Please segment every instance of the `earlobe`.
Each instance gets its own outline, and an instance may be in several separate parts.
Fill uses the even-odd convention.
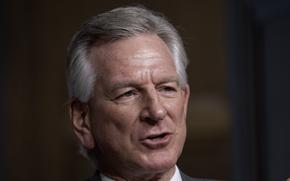
[[[90,149],[94,148],[94,138],[92,133],[91,126],[90,122],[89,115],[88,105],[80,102],[80,101],[76,99],[72,99],[69,105],[69,110],[70,120],[72,124],[73,130],[76,135],[81,143],[84,147]]]

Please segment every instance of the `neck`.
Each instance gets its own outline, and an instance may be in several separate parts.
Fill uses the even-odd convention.
[[[144,174],[139,173],[139,175],[136,171],[128,174],[113,174],[109,172],[103,171],[101,171],[103,175],[104,175],[114,180],[115,181],[169,181],[173,176],[175,172],[175,166],[174,166],[168,170],[162,172],[154,173],[142,173]]]

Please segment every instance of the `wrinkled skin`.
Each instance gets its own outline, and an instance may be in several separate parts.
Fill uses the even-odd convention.
[[[96,150],[98,165],[102,173],[117,180],[169,180],[174,173],[175,165],[182,151],[186,136],[186,116],[189,93],[189,89],[188,85],[181,87],[179,78],[176,72],[171,53],[163,41],[158,37],[154,35],[140,35],[137,36],[109,43],[94,46],[91,50],[89,58],[97,74],[97,78],[93,95],[88,104],[84,106],[76,101],[72,101],[71,108],[71,118],[75,132],[82,144],[87,148]]]

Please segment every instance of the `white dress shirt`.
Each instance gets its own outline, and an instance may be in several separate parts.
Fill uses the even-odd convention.
[[[171,181],[182,181],[181,177],[180,172],[177,166],[175,166],[175,170],[174,174],[170,180]],[[114,181],[114,180],[102,174],[100,174],[101,178],[101,181]]]

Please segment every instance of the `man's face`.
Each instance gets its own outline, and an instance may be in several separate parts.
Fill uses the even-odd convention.
[[[154,35],[141,35],[138,36],[98,46],[93,47],[89,57],[92,64],[96,68],[97,78],[92,98],[89,102],[89,108],[88,115],[90,122],[90,132],[92,135],[94,144],[88,145],[87,147],[94,147],[97,153],[97,158],[100,169],[106,172],[132,172],[136,174],[147,174],[153,172],[163,172],[173,168],[182,151],[183,146],[186,136],[186,115],[189,90],[187,85],[182,89],[180,86],[180,81],[175,68],[170,51],[161,39]]]

